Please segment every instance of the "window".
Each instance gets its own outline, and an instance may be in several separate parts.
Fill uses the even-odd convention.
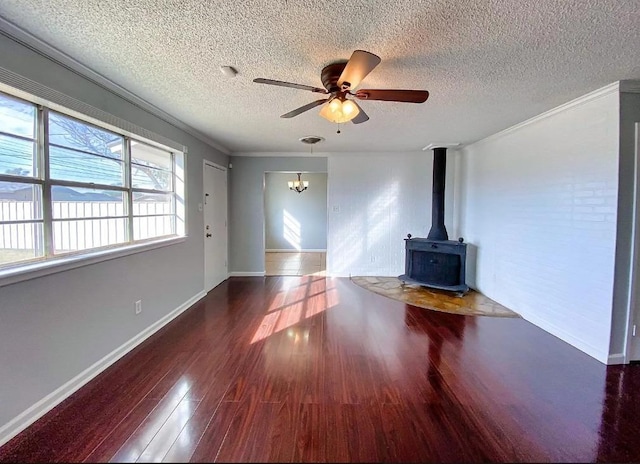
[[[107,127],[102,127],[0,92],[0,269],[27,263],[96,250],[184,235],[184,187],[182,154],[141,139],[129,137]]]

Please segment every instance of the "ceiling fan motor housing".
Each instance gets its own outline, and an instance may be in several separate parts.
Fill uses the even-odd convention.
[[[346,61],[342,62],[338,62],[327,65],[321,72],[321,80],[324,87],[331,93],[341,91],[341,88],[337,84],[338,81],[347,63]]]

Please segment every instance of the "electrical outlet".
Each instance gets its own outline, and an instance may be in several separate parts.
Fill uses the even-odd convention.
[[[134,305],[135,313],[137,315],[141,314],[142,310],[142,302],[141,300],[137,300]]]

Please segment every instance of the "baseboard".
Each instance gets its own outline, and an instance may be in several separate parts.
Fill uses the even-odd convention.
[[[286,252],[290,252],[288,253],[295,252],[301,252],[299,253],[308,252],[326,252],[326,249],[303,249],[299,250],[293,249],[265,249],[265,252],[277,253]]]
[[[616,353],[608,356],[608,359],[607,364],[610,365],[626,364],[626,357],[624,353]]]
[[[75,392],[125,355],[206,295],[205,291],[201,291],[175,309],[116,349],[52,392],[24,411],[6,424],[0,427],[0,446],[3,445]]]
[[[240,271],[229,272],[229,277],[264,277],[265,275],[265,271],[254,272]]]
[[[553,335],[577,349],[596,359],[606,365],[609,357],[607,352],[603,352],[590,344],[570,334],[556,326],[541,318],[520,312],[519,314],[526,320]]]

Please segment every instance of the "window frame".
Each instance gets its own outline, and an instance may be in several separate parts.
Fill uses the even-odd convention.
[[[5,88],[0,88],[0,95],[35,107],[34,153],[36,158],[32,177],[0,173],[0,182],[11,182],[40,187],[40,199],[33,198],[33,202],[42,201],[40,219],[9,221],[1,223],[28,223],[41,228],[40,235],[34,231],[33,243],[42,243],[42,255],[33,258],[0,265],[0,287],[17,282],[106,260],[183,242],[187,239],[187,207],[186,150],[180,151],[63,107],[59,105],[42,101],[34,96],[30,97],[21,91],[14,93]],[[112,133],[122,139],[123,186],[117,186],[101,183],[51,179],[50,167],[49,118],[51,111],[79,123]],[[123,194],[125,215],[117,217],[125,220],[125,241],[120,243],[65,252],[54,251],[54,223],[61,220],[54,218],[53,209],[52,188],[58,186],[117,191]],[[170,174],[171,190],[162,190],[133,187],[131,146],[133,141],[167,153],[170,161]],[[171,234],[134,240],[134,219],[148,217],[134,215],[133,206],[135,193],[171,195],[171,213],[151,216],[171,217]],[[185,206],[179,215],[177,205],[180,200]],[[177,170],[179,163],[182,168],[182,177],[178,178]],[[97,216],[85,220],[109,219]],[[182,188],[177,192],[178,182]]]

